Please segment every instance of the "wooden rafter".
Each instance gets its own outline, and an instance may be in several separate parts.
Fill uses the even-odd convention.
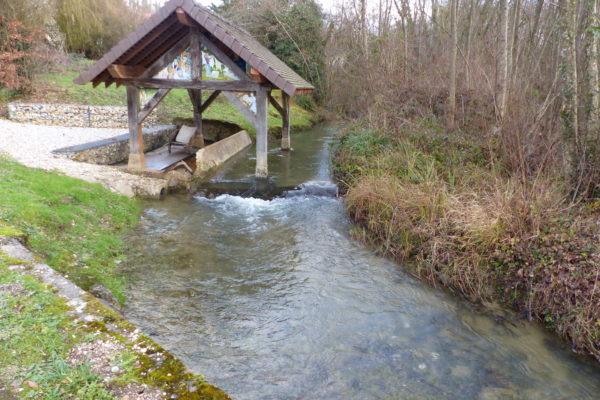
[[[127,65],[113,64],[107,68],[109,72],[113,78],[122,79],[132,78],[136,78],[142,75],[146,71],[145,67],[138,65],[131,65],[133,66]]]
[[[242,102],[234,92],[228,91],[224,91],[223,94],[242,114],[254,127],[256,127],[257,121],[257,114],[252,111],[244,104]]]
[[[178,21],[182,24],[191,27],[197,27],[198,25],[192,18],[188,16],[188,14],[181,8],[179,7],[175,10]]]
[[[198,89],[215,90],[228,91],[253,92],[257,90],[261,85],[257,83],[249,81],[207,80],[198,81],[186,80],[158,79],[150,78],[139,78],[137,79],[120,79],[121,83],[126,85],[139,87],[159,89],[163,88],[186,89]],[[262,84],[262,85],[268,88],[272,87]]]
[[[142,109],[138,114],[139,123],[142,123],[154,109],[164,98],[170,91],[170,88],[165,88],[157,91],[157,93],[146,103]]]
[[[148,52],[142,52],[130,61],[132,63],[142,65],[149,67],[155,63],[161,56],[174,46],[189,33],[189,28],[181,25],[176,25],[181,28],[168,35],[161,36],[157,44],[153,45],[153,50]]]
[[[185,50],[189,46],[190,42],[190,35],[187,35],[182,38],[169,50],[156,60],[153,63],[145,72],[140,78],[151,78],[163,69]]]
[[[205,102],[204,102],[200,108],[200,113],[203,113],[213,102],[218,96],[221,92],[220,90],[215,90],[215,92],[214,90]]]
[[[174,17],[169,17],[142,39],[135,44],[131,49],[131,50],[118,59],[118,63],[123,64],[133,61],[137,64],[140,62],[136,62],[135,58],[142,54],[145,48],[165,35],[165,32],[168,32],[171,28],[177,24],[177,19]]]
[[[284,109],[283,108],[272,95],[270,91],[268,94],[268,99],[270,103],[279,113],[283,118],[285,115]]]

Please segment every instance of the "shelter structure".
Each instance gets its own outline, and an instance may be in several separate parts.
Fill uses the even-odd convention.
[[[78,77],[73,82],[77,84],[93,83],[94,88],[103,83],[107,87],[113,84],[126,85],[130,144],[128,167],[133,170],[145,170],[146,166],[143,149],[142,123],[172,89],[187,89],[193,108],[196,142],[200,148],[203,144],[202,114],[220,94],[226,97],[256,129],[256,177],[268,177],[267,156],[267,116],[269,103],[278,111],[282,119],[282,149],[290,150],[290,97],[312,91],[314,87],[301,77],[245,31],[205,7],[190,0],[169,0],[165,5]],[[140,99],[140,91],[155,89],[153,97],[143,104]],[[276,89],[281,90],[281,101],[276,100],[272,93]],[[209,96],[202,96],[202,90],[211,91]]]

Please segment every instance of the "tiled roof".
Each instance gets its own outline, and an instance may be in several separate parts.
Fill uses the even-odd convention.
[[[170,0],[159,10],[138,27],[135,31],[121,41],[86,71],[73,81],[77,84],[84,84],[90,82],[97,84],[104,82],[108,86],[115,81],[106,69],[113,64],[149,66],[189,33],[189,28],[179,22],[175,14],[177,8],[180,8],[200,26],[217,45],[232,54],[236,54],[263,75],[268,81],[288,94],[293,95],[300,91],[310,91],[315,88],[300,76],[255,39],[247,32],[203,6],[196,3],[192,0]]]

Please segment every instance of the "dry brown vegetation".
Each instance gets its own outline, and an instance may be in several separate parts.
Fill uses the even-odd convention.
[[[499,301],[514,307],[531,320],[539,320],[571,341],[574,351],[591,354],[600,359],[600,292],[598,274],[600,270],[600,201],[583,204],[570,204],[564,187],[546,177],[525,183],[491,167],[489,150],[468,142],[459,135],[445,135],[440,127],[436,132],[429,119],[406,125],[400,133],[390,136],[359,127],[350,130],[342,139],[336,154],[336,175],[347,187],[346,200],[349,213],[362,229],[357,231],[359,238],[370,243],[382,253],[403,262],[408,261],[414,274],[436,285],[441,284],[473,301]],[[426,128],[432,135],[424,135]]]
[[[435,284],[442,284],[474,301],[499,301],[511,305],[532,320],[539,320],[569,340],[575,351],[600,356],[600,184],[599,1],[566,0],[553,3],[542,0],[453,0],[441,4],[435,0],[381,0],[376,9],[368,9],[364,0],[347,1],[332,15],[328,53],[328,106],[350,119],[335,155],[335,173],[347,190],[346,199],[349,212],[361,228],[357,234],[391,257],[410,263],[415,274]]]

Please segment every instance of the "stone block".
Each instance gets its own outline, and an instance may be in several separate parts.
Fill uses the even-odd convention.
[[[194,175],[200,175],[218,167],[253,143],[249,135],[246,131],[241,131],[235,134],[199,150],[196,154],[196,161],[197,167]]]

